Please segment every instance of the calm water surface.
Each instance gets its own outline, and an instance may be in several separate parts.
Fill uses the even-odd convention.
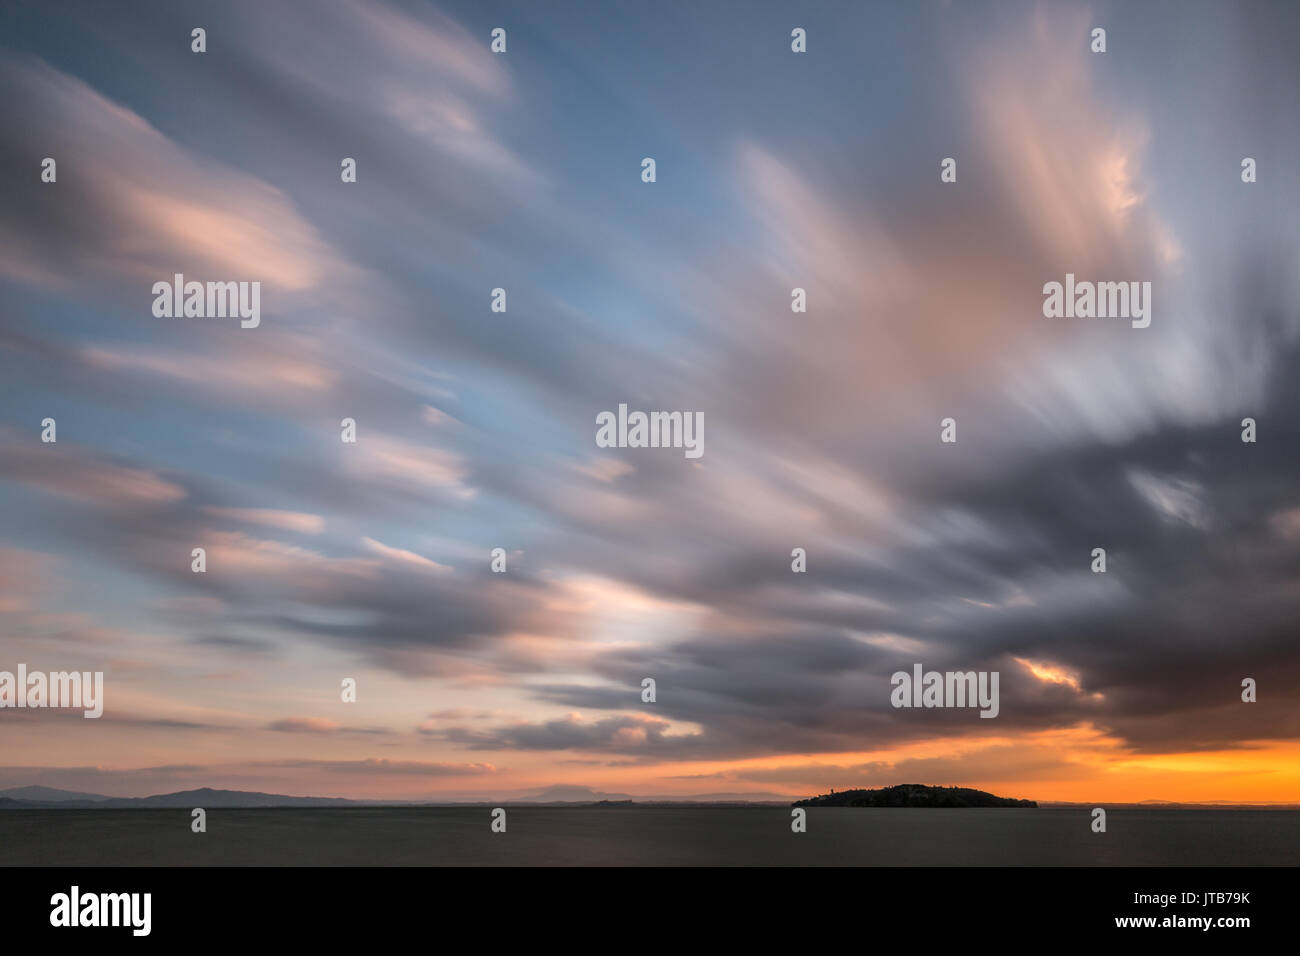
[[[812,808],[806,834],[791,833],[789,808],[519,808],[509,808],[507,833],[491,834],[488,808],[215,809],[208,812],[206,834],[191,833],[189,810],[0,810],[0,865],[98,866],[102,865],[233,866],[617,865],[900,866],[916,865],[1071,866],[1292,866],[1300,864],[1300,811],[1111,810],[1106,834],[1091,833],[1088,810],[1039,809],[953,810]]]

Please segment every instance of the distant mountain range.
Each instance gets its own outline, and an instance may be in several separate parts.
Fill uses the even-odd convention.
[[[1036,807],[1070,809],[1103,806],[1109,809],[1156,809],[1160,810],[1213,809],[1299,810],[1296,804],[1174,803],[1159,801],[1124,803],[1099,801],[1087,803],[1043,802],[1005,798],[974,789],[910,784],[874,790],[858,789],[840,791],[791,802],[790,797],[774,793],[711,793],[691,795],[638,796],[598,791],[584,786],[558,785],[541,790],[491,799],[355,800],[343,798],[298,796],[206,788],[135,798],[124,798],[38,786],[24,786],[0,791],[0,810],[10,809],[253,808],[293,807],[306,808],[406,806],[561,806],[580,807],[677,806],[926,807]]]
[[[22,801],[49,802],[78,801],[102,801],[110,798],[101,795],[69,791],[42,786],[28,786],[0,791],[0,796]]]
[[[688,796],[633,796],[626,794],[601,792],[578,786],[556,786],[538,792],[494,799],[470,800],[356,800],[328,797],[309,797],[205,788],[144,797],[126,798],[63,790],[41,786],[27,786],[0,791],[0,809],[41,809],[230,808],[311,807],[501,805],[590,806],[627,804],[650,805],[788,804],[789,798],[779,794],[714,793]]]
[[[898,808],[1037,808],[1037,802],[1030,800],[999,797],[980,790],[956,787],[939,787],[915,784],[908,784],[873,790],[856,789],[831,793],[797,801],[792,805],[798,807],[853,807]]]
[[[195,808],[321,807],[356,805],[360,803],[341,798],[305,797],[204,788],[138,798],[119,798],[33,786],[0,791],[0,809],[68,809]]]

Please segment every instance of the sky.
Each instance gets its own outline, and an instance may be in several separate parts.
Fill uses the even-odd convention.
[[[791,795],[905,783],[955,784],[1039,800],[1300,802],[1300,184],[1299,7],[1286,3],[351,3],[110,4],[17,2],[0,10],[0,669],[104,671],[105,713],[0,709],[0,788],[37,784],[125,797],[205,787],[385,799],[497,799],[564,785],[631,795]],[[1044,317],[1043,285],[1065,279],[1151,282],[1151,324]],[[1000,713],[891,707],[891,674],[925,669],[1000,673]],[[261,282],[261,323],[154,316],[153,283],[186,279]],[[596,415],[619,407],[701,412],[705,451],[597,447]]]

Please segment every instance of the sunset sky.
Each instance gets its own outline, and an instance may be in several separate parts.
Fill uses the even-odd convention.
[[[1300,5],[1287,3],[355,3],[109,4],[15,2],[0,11],[0,670],[103,670],[105,715],[0,709],[0,789],[36,784],[129,797],[199,787],[390,799],[501,799],[564,784],[629,795],[791,795],[903,783],[957,784],[1035,800],[1300,802]],[[1000,672],[1000,715],[890,707],[890,674],[913,667]],[[1065,278],[1151,281],[1153,322],[1044,318],[1042,285]],[[619,407],[703,412],[705,453],[596,447],[596,414]],[[261,282],[261,325],[153,316],[153,283],[186,279]],[[492,28],[507,29],[507,53],[489,52]],[[792,28],[807,29],[808,53],[790,52]],[[807,289],[808,312],[791,313],[791,288]],[[939,442],[944,417],[957,419],[957,444]],[[1258,183],[1241,182],[1242,157],[1258,161]],[[42,158],[57,159],[57,183],[40,182]],[[342,158],[357,159],[357,183],[340,182]],[[207,29],[207,53],[190,52],[194,26]],[[957,182],[939,182],[943,158],[957,159]],[[341,419],[356,419],[357,443],[340,442]],[[791,573],[794,547],[807,549],[808,573]],[[194,547],[207,549],[207,573],[190,572]],[[1096,26],[1107,29],[1107,53],[1089,52]],[[1258,703],[1241,702],[1244,677],[1258,681]],[[494,287],[508,290],[507,312],[489,310]],[[641,182],[642,157],[657,160],[657,182]],[[657,702],[641,703],[642,678],[657,680]],[[1258,421],[1258,442],[1240,441],[1245,416]],[[506,574],[488,568],[496,547],[509,552]],[[1096,547],[1107,549],[1107,573],[1089,571]],[[345,677],[357,679],[357,703],[339,699]],[[57,420],[57,443],[41,443],[44,418]]]

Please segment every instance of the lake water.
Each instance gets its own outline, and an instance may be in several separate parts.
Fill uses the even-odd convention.
[[[1294,866],[1300,864],[1300,811],[1111,810],[1106,834],[1091,833],[1088,809],[1004,809],[952,810],[812,808],[806,834],[791,833],[789,808],[507,808],[507,833],[492,834],[488,808],[214,809],[208,812],[206,834],[191,833],[189,810],[0,810],[0,866],[243,866],[616,865],[877,866]]]

